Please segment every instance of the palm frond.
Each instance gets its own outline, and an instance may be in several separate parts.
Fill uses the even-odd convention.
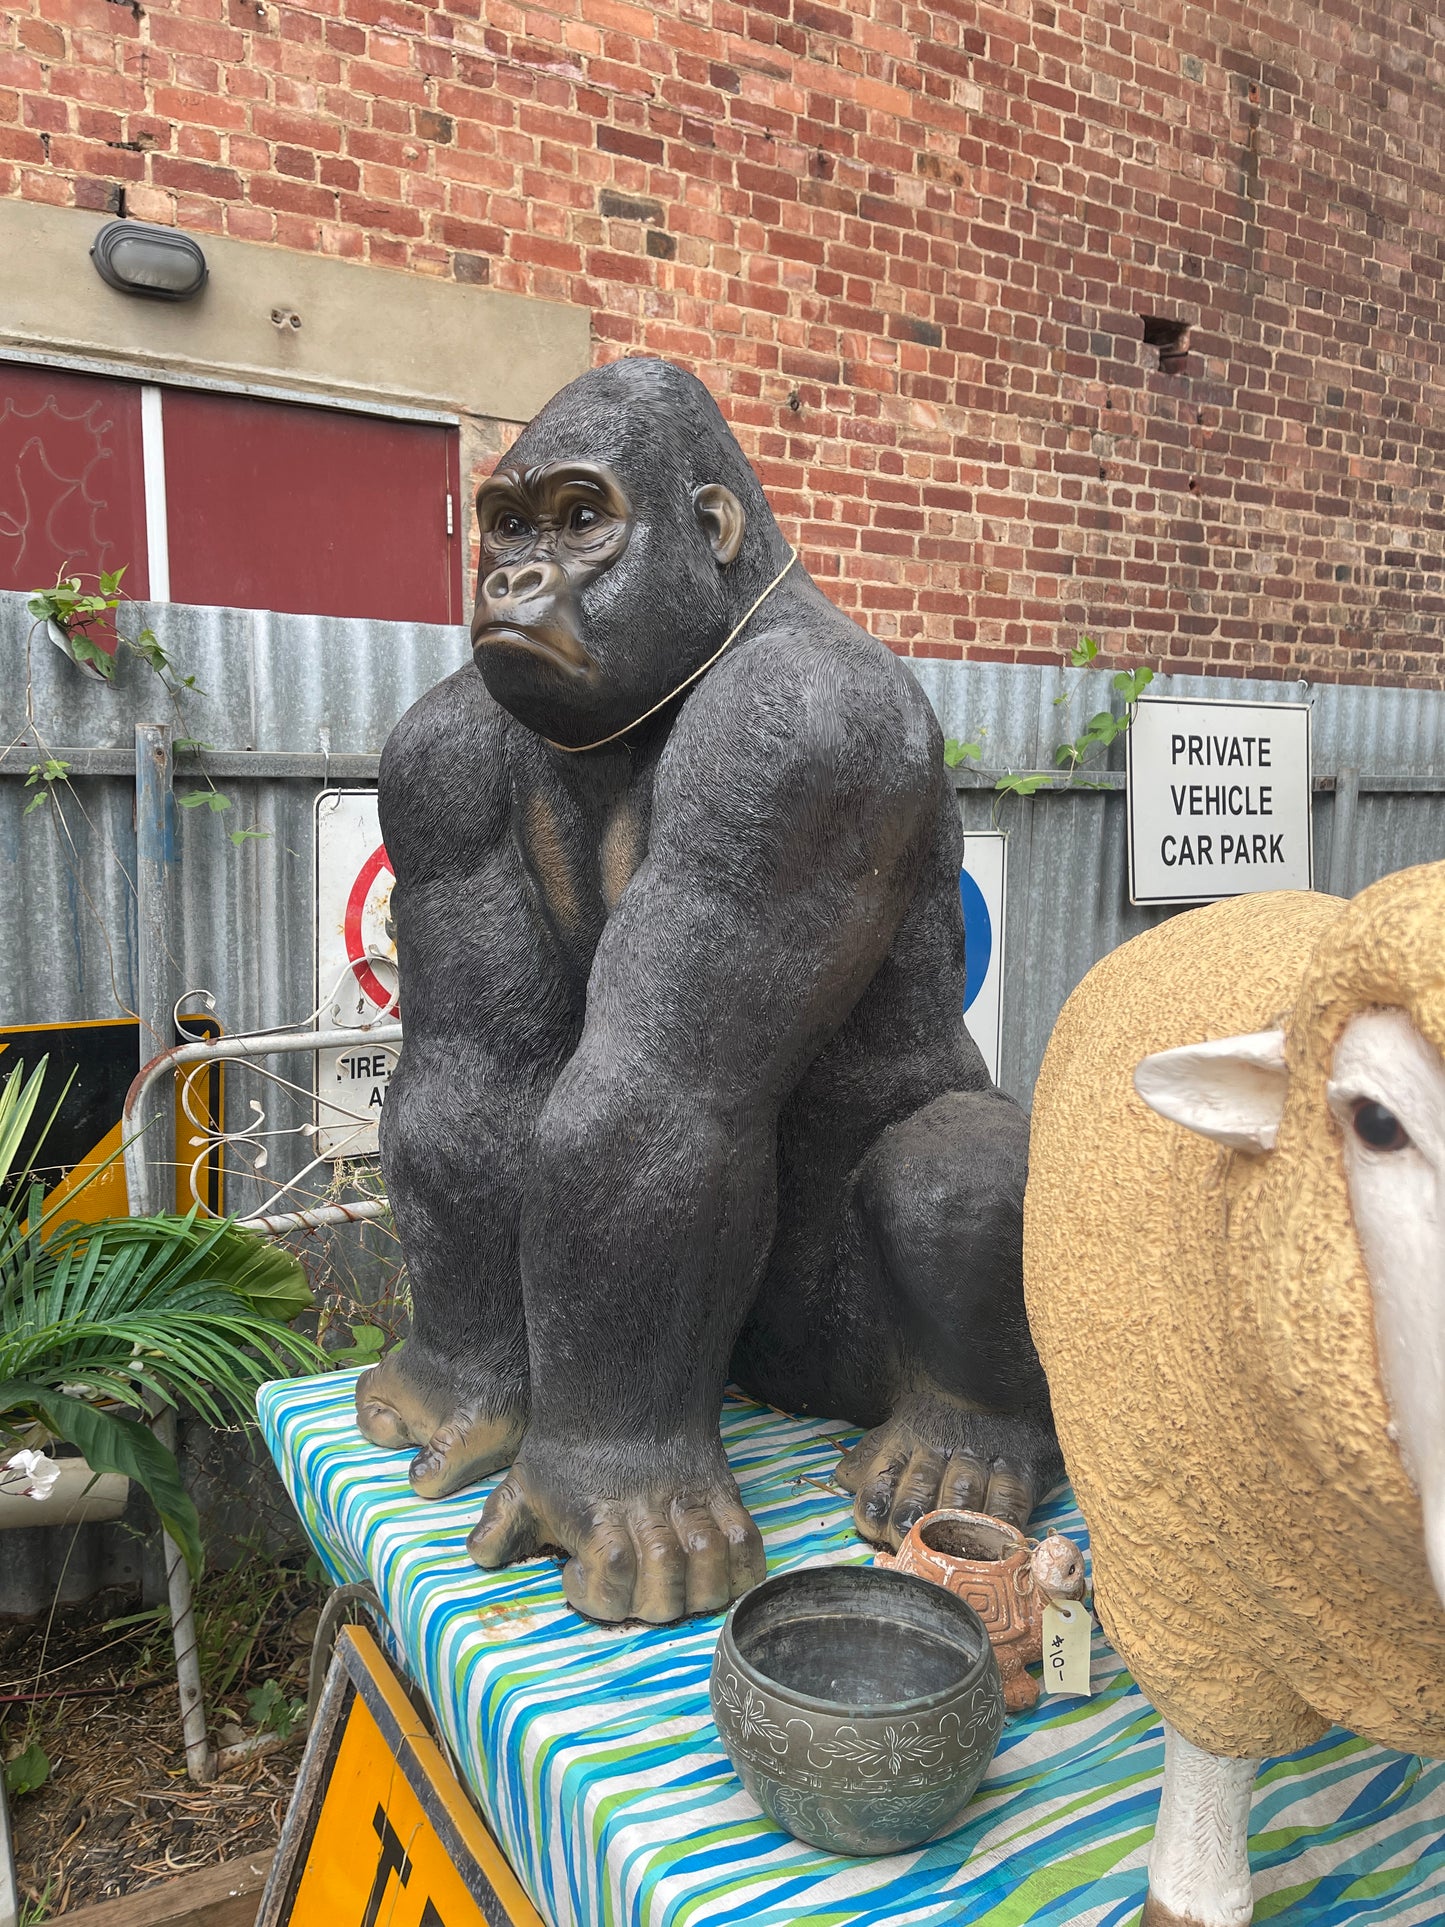
[[[190,1561],[200,1558],[195,1516],[174,1459],[143,1422],[165,1407],[186,1403],[213,1425],[254,1422],[254,1393],[271,1376],[328,1369],[330,1362],[316,1343],[287,1327],[314,1302],[300,1263],[291,1253],[227,1221],[165,1214],[90,1224],[59,1220],[60,1206],[44,1211],[44,1186],[32,1179],[34,1159],[53,1115],[23,1162],[19,1146],[36,1118],[46,1066],[44,1060],[28,1078],[19,1064],[0,1083],[0,1188],[11,1187],[0,1208],[0,1431],[37,1419],[83,1451],[95,1470],[121,1470],[140,1481]]]
[[[29,1078],[25,1077],[23,1060],[17,1063],[6,1076],[0,1092],[0,1188],[8,1188],[20,1151],[20,1147],[38,1105],[49,1059],[43,1057]],[[16,1172],[17,1179],[24,1181],[34,1154],[32,1150],[32,1158]],[[49,1127],[48,1122],[41,1134],[41,1141]]]

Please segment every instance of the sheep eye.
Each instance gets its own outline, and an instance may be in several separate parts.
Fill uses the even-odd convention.
[[[1360,1099],[1354,1104],[1352,1118],[1355,1132],[1361,1141],[1373,1149],[1383,1151],[1395,1151],[1405,1148],[1411,1140],[1397,1117],[1383,1105],[1368,1099]]]

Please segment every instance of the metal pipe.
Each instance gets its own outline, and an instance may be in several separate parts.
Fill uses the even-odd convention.
[[[293,1212],[242,1218],[235,1221],[238,1228],[273,1237],[295,1230],[311,1229],[371,1220],[384,1216],[390,1207],[379,1201],[364,1201],[353,1204],[339,1203]]]
[[[181,1549],[163,1528],[162,1543],[188,1776],[197,1783],[207,1783],[216,1777],[216,1758],[209,1741],[199,1667],[198,1644],[189,1571]],[[158,1440],[174,1453],[176,1441],[175,1413],[167,1407],[152,1424]]]
[[[245,780],[298,780],[343,784],[377,782],[380,758],[376,752],[350,752],[207,750],[203,752],[183,752],[176,757],[176,767],[188,774]],[[113,747],[67,746],[49,752],[67,765],[67,779],[130,775],[133,767],[132,751]],[[33,744],[23,742],[0,749],[0,776],[25,777],[35,765],[36,753]]]
[[[235,780],[300,781],[340,785],[374,785],[378,779],[380,756],[373,752],[207,750],[201,753],[184,752],[175,758],[175,768],[182,774]],[[110,747],[63,746],[49,753],[67,764],[67,780],[130,775],[133,761],[130,751]],[[1445,769],[1438,772],[1362,772],[1357,780],[1361,793],[1400,794],[1437,794],[1445,791]],[[1048,777],[1037,794],[1076,793],[1083,785],[1102,790],[1126,790],[1126,772],[1087,766],[1081,779],[1072,782],[1056,768],[1012,772]],[[35,746],[23,742],[0,749],[0,778],[25,778],[36,763]],[[1006,771],[962,764],[948,773],[956,790],[992,790]],[[1311,786],[1315,793],[1332,794],[1339,779],[1332,774],[1315,772]]]
[[[1337,775],[1331,812],[1331,836],[1327,887],[1330,894],[1349,898],[1353,879],[1355,834],[1360,777],[1359,770],[1346,768]]]
[[[172,948],[171,867],[174,854],[174,802],[172,782],[171,727],[163,722],[136,724],[134,765],[135,785],[137,934],[135,994],[140,1033],[140,1063],[142,1067],[171,1046],[174,1037],[175,967]],[[146,1162],[168,1174],[173,1170],[175,1155],[173,1118],[169,1110],[153,1119],[142,1154]]]
[[[3,1776],[0,1774],[0,1927],[18,1927],[20,1903],[14,1860],[12,1831]]]
[[[402,1043],[402,1024],[393,1021],[358,1027],[292,1032],[262,1031],[185,1044],[160,1053],[144,1065],[126,1093],[122,1122],[125,1166],[131,1215],[148,1215],[152,1209],[151,1160],[146,1155],[142,1140],[149,1127],[146,1100],[159,1079],[185,1066],[220,1060],[233,1060],[274,1055],[311,1054],[330,1048],[346,1048],[361,1042],[383,1045]]]
[[[217,1060],[235,1060],[278,1054],[313,1054],[321,1049],[350,1046],[362,1035],[375,1044],[401,1044],[402,1026],[394,1022],[369,1027],[290,1033],[259,1032],[179,1045],[157,1054],[142,1066],[127,1092],[123,1110],[124,1151],[130,1213],[136,1217],[150,1214],[154,1160],[146,1156],[142,1141],[146,1099],[156,1085],[182,1067]],[[162,1539],[188,1775],[201,1784],[215,1779],[218,1757],[209,1742],[199,1668],[198,1648],[190,1578],[184,1554],[164,1529]],[[381,1215],[385,1206],[369,1201],[241,1222],[271,1235],[285,1230],[368,1219]],[[157,1435],[174,1450],[175,1415],[167,1410],[154,1421]],[[138,744],[138,829],[140,821],[140,752]],[[173,1006],[166,1004],[167,1022],[171,1021]]]

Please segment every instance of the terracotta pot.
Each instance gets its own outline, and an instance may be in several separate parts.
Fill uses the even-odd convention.
[[[720,1635],[711,1678],[711,1703],[722,1744],[751,1795],[776,1822],[796,1837],[837,1854],[860,1855],[901,1852],[956,1824],[987,1768],[1004,1721],[1003,1696],[995,1659],[983,1627],[967,1603],[913,1578],[833,1565],[775,1574],[734,1605]]]
[[[1009,1523],[985,1514],[942,1508],[918,1519],[895,1554],[877,1553],[875,1564],[935,1582],[972,1606],[988,1632],[1003,1680],[1006,1710],[1014,1713],[1035,1705],[1040,1687],[1026,1667],[1041,1660],[1043,1611],[1050,1599],[1081,1600],[1085,1590],[1084,1560],[1078,1546],[1062,1535],[1054,1533],[1035,1543]]]

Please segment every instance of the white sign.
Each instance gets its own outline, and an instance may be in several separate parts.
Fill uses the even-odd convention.
[[[357,1045],[316,1054],[317,1150],[324,1157],[335,1159],[374,1155],[377,1150],[377,1123],[398,1047],[371,1044],[359,1027],[398,1014],[395,940],[390,921],[390,897],[394,878],[381,840],[375,791],[326,790],[317,798],[315,820],[316,890],[315,971],[317,1023],[320,1028],[358,1028]]]
[[[965,833],[960,889],[964,920],[966,953],[965,1020],[993,1081],[998,1082],[1001,1053],[1003,961],[1006,896],[1006,837],[999,831]]]
[[[1130,895],[1133,904],[1202,904],[1247,893],[1312,887],[1310,712],[1308,704],[1141,698],[1127,738]]]

